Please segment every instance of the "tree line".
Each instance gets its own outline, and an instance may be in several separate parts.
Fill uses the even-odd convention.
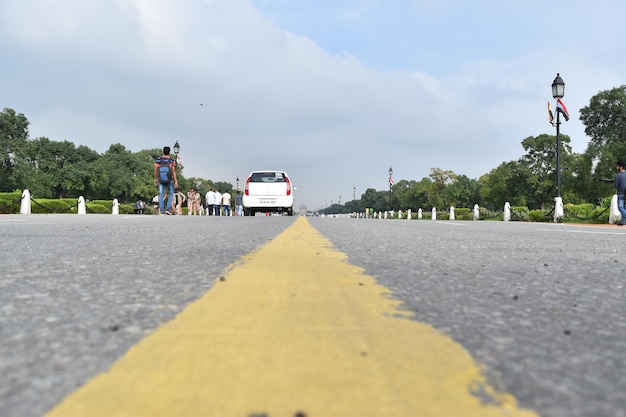
[[[53,141],[45,137],[29,139],[29,122],[23,114],[16,113],[13,109],[5,108],[0,114],[0,147],[3,151],[0,155],[0,193],[28,189],[34,198],[77,198],[81,196],[94,200],[110,200],[117,199],[121,203],[131,202],[140,199],[150,201],[156,193],[153,181],[153,168],[155,159],[162,154],[162,147],[132,152],[120,143],[111,145],[107,151],[101,154],[85,146],[77,146],[71,141]],[[195,177],[185,178],[182,167],[177,170],[179,186],[183,191],[193,187],[203,194],[210,188],[232,191],[233,185],[227,182],[214,182],[210,180]]]
[[[456,207],[471,208],[476,204],[490,210],[501,210],[507,201],[513,206],[525,206],[531,210],[552,208],[557,191],[556,180],[556,135],[541,134],[523,139],[521,145],[525,152],[519,159],[502,163],[477,179],[471,179],[464,175],[460,175],[451,170],[432,168],[429,176],[419,180],[400,180],[393,185],[391,196],[388,190],[367,189],[358,200],[348,201],[343,205],[333,204],[320,210],[325,214],[362,212],[367,208],[372,208],[376,211],[417,209],[421,208],[429,210],[433,207],[444,210],[452,206]],[[581,154],[572,152],[569,135],[561,135],[561,172],[562,196],[565,204],[587,204],[602,205],[604,200],[615,192],[612,184],[598,181],[603,178],[614,178],[617,160],[626,160],[626,84],[609,90],[602,91],[592,97],[588,105],[578,111],[589,140],[586,150]]]
[[[156,148],[132,152],[119,143],[111,145],[103,155],[85,146],[77,146],[69,141],[53,141],[45,137],[30,139],[29,134],[29,122],[25,116],[6,107],[0,114],[0,193],[28,189],[35,198],[75,198],[82,196],[89,199],[128,202],[140,199],[151,199],[155,192],[153,182],[153,163],[163,150]],[[540,209],[552,206],[556,190],[556,139],[554,135],[542,134],[522,139],[521,144],[525,152],[518,160],[504,162],[479,178],[472,179],[448,169],[432,168],[429,176],[418,180],[399,180],[392,188],[392,193],[369,188],[357,199],[340,204],[334,204],[321,210],[327,214],[359,212],[372,207],[375,211],[394,210],[444,208],[451,206],[471,208],[475,204],[493,210],[501,209],[507,201],[513,206],[525,206],[531,209]],[[580,110],[580,119],[590,140],[585,151],[579,154],[572,152],[569,135],[561,135],[561,177],[563,201],[567,204],[598,203],[614,192],[612,185],[597,181],[601,178],[612,178],[615,172],[615,161],[626,158],[626,84],[594,95],[587,106]],[[185,178],[182,168],[179,172],[179,186],[183,191],[195,186],[203,195],[209,188],[233,191],[233,184],[194,177]]]

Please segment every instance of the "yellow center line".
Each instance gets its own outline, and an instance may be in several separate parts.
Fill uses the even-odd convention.
[[[427,325],[411,320],[399,308],[399,302],[390,298],[390,291],[365,274],[362,269],[348,263],[345,254],[333,249],[332,244],[302,217],[275,239],[229,268],[225,281],[217,281],[213,288],[174,319],[134,346],[107,372],[96,377],[60,403],[47,416],[122,417],[256,416],[280,417],[301,415],[309,417],[426,416],[537,416],[533,411],[520,409],[512,395],[499,392],[489,386],[479,367],[459,344]],[[490,399],[485,405],[472,391]]]

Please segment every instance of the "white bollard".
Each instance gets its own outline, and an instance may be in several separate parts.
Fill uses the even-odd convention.
[[[400,209],[398,212],[398,219],[402,219],[402,212]]]
[[[617,194],[613,194],[610,206],[609,224],[614,224],[618,218],[619,218],[621,222],[621,214],[618,209],[618,198]]]
[[[23,190],[20,208],[20,214],[31,214],[31,207],[30,194],[29,190]]]
[[[386,210],[384,213],[384,219],[387,219],[388,217],[388,213]]]
[[[449,220],[455,220],[455,210],[454,206],[451,206],[450,209],[450,213]]]
[[[80,214],[86,214],[86,205],[85,200],[83,196],[80,196],[78,199],[78,208],[77,213]]]
[[[113,200],[112,211],[112,215],[119,215],[119,203],[117,199],[115,199]]]
[[[473,220],[479,220],[480,217],[479,208],[478,204],[475,204],[473,210]]]
[[[437,220],[436,213],[436,209],[434,206],[431,211],[431,220]]]
[[[423,217],[423,211],[420,207],[418,210],[418,219],[422,219]]]
[[[382,219],[382,213],[380,210],[378,213],[378,219]]]
[[[510,203],[508,202],[506,202],[504,208],[504,216],[503,220],[506,221],[510,221],[511,217]]]
[[[408,209],[407,214],[407,220],[411,220],[412,218],[412,213],[411,209]]]
[[[563,206],[562,197],[555,197],[554,202],[555,200],[554,220],[554,222],[557,222],[559,218],[564,216],[564,210]]]

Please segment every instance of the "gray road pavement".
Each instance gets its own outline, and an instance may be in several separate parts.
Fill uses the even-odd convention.
[[[531,408],[547,417],[597,416],[614,417],[626,415],[626,229],[615,227],[598,227],[508,222],[482,222],[351,220],[327,219],[312,219],[312,224],[348,255],[350,261],[363,267],[404,301],[404,308],[415,312],[417,320],[428,323],[448,334],[470,351],[477,361],[487,365],[487,372],[493,384],[515,395],[523,406]]]
[[[395,294],[416,317],[455,338],[485,367],[494,385],[513,393],[522,404],[548,417],[626,416],[626,314],[624,284],[626,277],[626,229],[614,227],[579,227],[566,225],[489,222],[410,221],[314,218],[309,222],[349,256],[351,262],[361,266]],[[270,240],[291,224],[295,217],[221,218],[186,216],[33,215],[0,217],[0,415],[7,417],[39,416],[91,377],[103,371],[136,342],[205,293],[231,263]]]
[[[2,215],[0,221],[0,415],[4,417],[38,417],[93,376],[104,371],[131,346],[162,323],[171,319],[187,305],[204,294],[232,262],[273,238],[292,222],[294,218],[280,217],[256,218],[182,216],[42,215],[16,216]]]

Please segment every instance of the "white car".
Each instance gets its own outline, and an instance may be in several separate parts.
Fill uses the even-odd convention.
[[[245,216],[253,216],[258,212],[280,212],[292,216],[294,199],[292,185],[287,173],[280,171],[255,171],[251,172],[246,181],[242,200]]]

